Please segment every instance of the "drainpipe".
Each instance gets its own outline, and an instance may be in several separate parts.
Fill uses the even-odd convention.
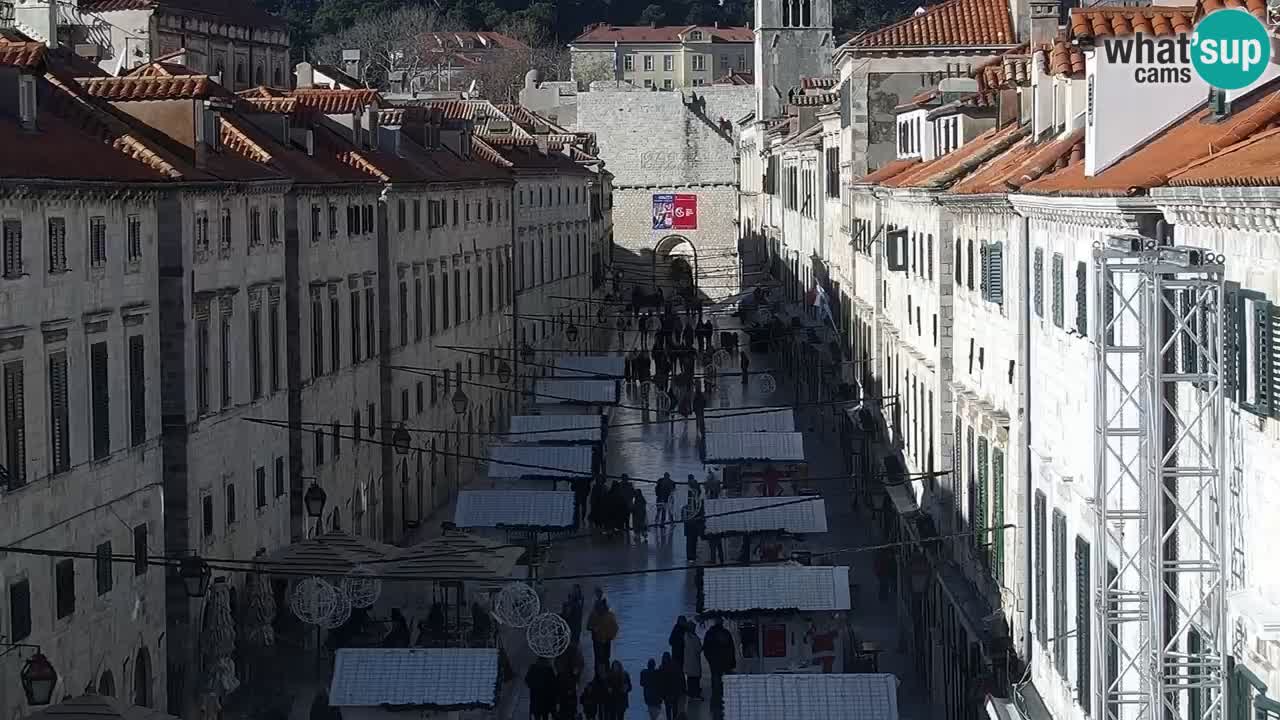
[[[1030,409],[1031,381],[1031,314],[1029,301],[1031,243],[1028,218],[1019,218],[1022,250],[1019,265],[1019,281],[1022,287],[1017,300],[1022,309],[1021,326],[1022,339],[1019,345],[1019,365],[1021,369],[1020,387],[1023,428],[1022,448],[1023,462],[1023,511],[1020,525],[1025,539],[1024,570],[1027,591],[1031,589],[1034,575],[1032,538],[1030,532],[1033,514],[1033,491],[1031,445],[1033,427]],[[1034,654],[1032,639],[1032,605],[1028,602],[1024,617],[1024,677],[1030,678]],[[1024,597],[1029,596],[1030,592],[1024,592]]]

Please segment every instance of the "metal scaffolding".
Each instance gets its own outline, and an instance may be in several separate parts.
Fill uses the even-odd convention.
[[[1099,320],[1093,327],[1098,350],[1095,504],[1099,522],[1092,562],[1100,591],[1093,599],[1095,624],[1102,640],[1089,649],[1097,678],[1094,713],[1109,720],[1218,720],[1224,716],[1226,631],[1224,599],[1228,548],[1221,505],[1225,498],[1225,408],[1224,359],[1236,351],[1224,331],[1225,300],[1222,257],[1200,249],[1163,246],[1140,236],[1121,236],[1095,247],[1095,297]]]

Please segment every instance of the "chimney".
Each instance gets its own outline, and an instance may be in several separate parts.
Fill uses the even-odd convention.
[[[29,29],[36,39],[46,43],[49,48],[58,48],[57,30],[58,26],[58,0],[16,0],[13,11],[13,19],[14,23]]]
[[[295,68],[296,83],[295,87],[299,89],[308,89],[314,87],[314,74],[313,67],[309,62],[303,61],[297,64]]]
[[[362,75],[361,51],[358,49],[344,49],[342,52],[343,71],[350,76],[359,80],[363,80]]]
[[[33,131],[37,130],[37,99],[36,78],[32,75],[25,72],[19,72],[19,106],[21,123],[24,130]]]
[[[209,155],[218,151],[220,147],[220,119],[218,113],[204,102],[196,101],[193,103],[196,125],[196,138],[194,158],[197,169],[205,169]]]
[[[375,150],[379,148],[378,125],[378,118],[377,111],[373,103],[369,103],[364,110],[364,125],[367,131],[367,148],[371,150]]]
[[[1030,0],[1030,24],[1029,31],[1031,48],[1038,48],[1053,42],[1058,35],[1059,9],[1059,3],[1055,0]]]

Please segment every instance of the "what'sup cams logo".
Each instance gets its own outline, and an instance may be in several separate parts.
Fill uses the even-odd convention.
[[[1209,14],[1198,23],[1191,35],[1153,37],[1138,33],[1130,37],[1106,37],[1103,49],[1108,64],[1134,66],[1134,82],[1146,84],[1184,84],[1192,82],[1194,72],[1206,83],[1218,89],[1233,90],[1247,87],[1261,77],[1271,59],[1271,35],[1266,26],[1250,13],[1239,9],[1222,9]]]

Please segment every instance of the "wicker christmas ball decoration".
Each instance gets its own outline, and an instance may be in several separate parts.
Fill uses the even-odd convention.
[[[756,381],[758,391],[765,395],[772,395],[777,389],[777,385],[775,380],[771,374],[766,373],[759,376]]]
[[[376,602],[380,595],[381,589],[381,580],[377,579],[373,570],[365,566],[356,566],[349,575],[343,578],[338,586],[350,601],[351,605],[355,608],[369,608]]]
[[[493,614],[501,623],[514,627],[527,627],[537,615],[540,609],[540,600],[535,590],[530,586],[524,583],[515,582],[507,585],[499,592],[494,601]]]
[[[731,356],[729,352],[723,349],[717,351],[712,355],[711,362],[716,368],[722,370],[727,369],[731,361]]]
[[[553,613],[543,613],[534,618],[526,630],[526,640],[532,652],[539,657],[546,658],[556,658],[566,650],[570,641],[570,628],[566,621],[557,614]]]
[[[296,617],[307,624],[319,624],[334,613],[341,593],[332,585],[319,577],[310,577],[302,580],[295,585],[290,598],[290,606]]]
[[[767,324],[772,320],[773,314],[767,307],[758,307],[755,312],[756,321],[762,324]]]
[[[340,589],[336,589],[336,602],[333,610],[330,615],[324,618],[317,624],[321,627],[327,629],[334,629],[339,627],[346,623],[350,618],[353,610],[350,598]]]

